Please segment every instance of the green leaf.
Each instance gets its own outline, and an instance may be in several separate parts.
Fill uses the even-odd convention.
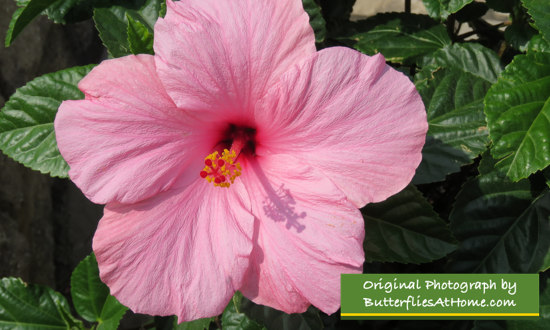
[[[213,317],[209,318],[204,318],[191,321],[185,322],[178,324],[176,316],[164,316],[166,317],[155,316],[154,319],[155,329],[158,330],[207,330],[210,328],[210,324],[215,321]]]
[[[14,14],[10,23],[5,42],[5,46],[8,47],[22,30],[35,18],[42,13],[47,14],[50,19],[57,23],[66,23],[65,17],[71,9],[83,3],[83,0],[16,0],[17,5],[21,7]],[[88,0],[87,1],[92,2],[92,0]]]
[[[240,310],[241,302],[243,298],[242,294],[240,292],[236,292],[232,299],[227,306],[224,311],[222,317],[222,326],[224,330],[262,330],[267,328],[262,326],[255,321],[251,319],[245,314]]]
[[[541,289],[544,289],[540,295],[539,302],[539,311],[540,317],[535,320],[509,320],[506,322],[507,326],[507,330],[522,330],[526,329],[533,330],[546,330],[550,328],[550,278],[546,278],[546,280],[541,283]]]
[[[0,280],[0,329],[67,329],[72,328],[83,329],[82,323],[71,316],[69,304],[61,294],[48,287],[36,285],[29,285],[16,278],[4,278]]]
[[[440,69],[428,78],[417,78],[416,86],[423,99],[426,108],[429,126],[426,143],[422,151],[423,155],[422,161],[416,172],[413,183],[421,184],[439,181],[443,181],[448,174],[459,171],[461,166],[469,163],[487,148],[488,135],[483,108],[483,99],[491,84],[487,81],[466,72],[455,69]],[[423,77],[421,73],[416,77]]]
[[[270,329],[288,329],[313,330],[322,329],[324,326],[317,309],[310,306],[306,312],[299,314],[298,313],[288,314],[278,310],[262,305],[258,305],[243,297],[241,304],[241,311],[254,320]]]
[[[455,240],[452,236],[446,223],[441,220],[421,194],[414,186],[410,185],[399,193],[380,203],[370,204],[362,209],[362,213],[365,219],[365,238],[364,242],[365,256],[367,262],[383,262],[422,263],[431,261],[443,257],[456,249]]]
[[[98,266],[94,254],[91,254],[80,262],[73,272],[71,278],[71,295],[76,311],[87,321],[100,323],[96,329],[116,329],[120,320],[127,310],[127,308],[119,303],[114,296],[109,295],[109,288],[100,280]]]
[[[429,15],[434,18],[441,19],[446,19],[449,15],[458,11],[468,4],[475,0],[423,0],[423,2]]]
[[[214,320],[214,318],[201,318],[203,319],[198,319],[193,321],[185,322],[175,325],[173,329],[178,330],[208,330],[210,326],[210,325]]]
[[[127,18],[129,16],[136,22],[138,22],[148,29],[151,34],[153,33],[153,28],[161,10],[161,0],[131,0],[133,1],[115,2],[116,5],[104,8],[96,8],[94,11],[94,21],[99,32],[99,36],[106,47],[110,55],[114,57],[119,57],[132,54],[129,42],[128,27],[130,23]]]
[[[526,47],[526,51],[529,52],[543,52],[550,53],[550,43],[539,34],[533,36],[529,42]]]
[[[314,31],[315,35],[315,39],[317,43],[323,42],[325,38],[326,34],[326,23],[324,19],[321,11],[321,7],[313,0],[302,0],[303,8],[308,14],[310,18],[310,24]]]
[[[52,20],[57,23],[65,24],[66,22],[65,17],[70,10],[81,2],[83,0],[56,0],[46,9],[44,13]]]
[[[33,80],[17,90],[6,103],[0,114],[0,149],[8,156],[28,167],[54,177],[67,177],[68,166],[58,151],[53,124],[57,109],[63,100],[76,99],[82,99],[84,96],[77,87],[77,83],[92,69],[93,65],[76,67],[44,75]]]
[[[135,20],[130,16],[126,14],[128,22],[127,32],[128,36],[128,42],[130,49],[133,54],[154,54],[153,45],[153,35],[150,31],[145,25],[140,22]]]
[[[461,242],[459,248],[453,256],[449,269],[453,272],[492,273],[533,273],[538,271],[550,246],[550,195],[548,191],[536,198],[532,197],[530,184],[528,180],[514,182],[508,181],[502,172],[494,168],[495,162],[487,151],[483,155],[479,170],[481,174],[476,178],[469,180],[458,195],[450,217],[452,231],[457,238]]]
[[[502,70],[500,59],[494,51],[479,44],[471,43],[458,44],[448,45],[432,54],[424,57],[422,65],[425,72],[434,72],[442,68],[454,69],[471,74],[488,82],[495,83]]]
[[[96,27],[99,32],[99,36],[111,56],[116,58],[131,54],[130,47],[128,43],[128,38],[127,27],[128,23],[126,17],[125,10],[115,6],[115,9],[107,8],[95,8],[93,17]],[[124,14],[123,18],[119,17]]]
[[[353,47],[366,54],[371,55],[381,52],[388,61],[408,64],[413,63],[418,59],[425,55],[432,53],[448,45],[450,45],[451,41],[447,34],[445,27],[424,15],[417,15],[402,13],[379,14],[366,20],[357,23],[357,28],[360,32],[350,37],[358,42]]]
[[[546,254],[546,255],[543,260],[543,263],[539,270],[539,272],[543,272],[549,269],[550,269],[550,249]]]
[[[529,25],[525,23],[520,22],[518,23],[514,22],[513,24],[507,27],[504,33],[505,40],[513,47],[521,51],[525,51],[530,41],[538,32]]]
[[[41,13],[57,0],[30,0],[19,4],[24,4],[24,6],[19,8],[15,11],[9,24],[6,36],[5,42],[5,46],[9,47],[13,41],[24,28],[26,26],[37,16]]]
[[[532,53],[525,55],[519,55],[508,65],[496,84],[491,87],[485,98],[485,107],[490,137],[493,142],[492,155],[499,160],[497,167],[502,168],[513,181],[528,177],[529,175],[550,165],[550,54],[542,53]]]
[[[534,23],[537,28],[547,40],[550,40],[550,2],[547,0],[522,0],[523,4],[527,8],[528,12],[534,19]]]

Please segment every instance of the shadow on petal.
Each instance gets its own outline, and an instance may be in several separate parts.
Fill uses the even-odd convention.
[[[292,195],[290,190],[285,188],[284,184],[282,184],[275,190],[271,184],[263,171],[257,162],[254,162],[252,167],[267,195],[267,196],[262,202],[263,210],[268,217],[276,222],[286,222],[285,226],[288,229],[294,227],[298,233],[302,232],[305,228],[305,226],[298,221],[307,217],[306,212],[297,212],[295,208],[296,202]]]

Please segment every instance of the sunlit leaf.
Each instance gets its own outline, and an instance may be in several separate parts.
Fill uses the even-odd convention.
[[[241,311],[241,302],[243,298],[242,294],[237,291],[223,312],[221,321],[223,329],[234,330],[262,330],[267,329],[255,321],[251,319],[245,314]]]
[[[545,38],[550,41],[550,1],[546,0],[522,0],[524,6],[528,9],[528,13],[533,17],[535,25]]]
[[[48,287],[37,285],[29,285],[16,278],[4,278],[0,280],[0,329],[23,329],[27,330],[36,329],[83,329],[82,323],[71,316],[69,304],[66,299],[59,293]]]
[[[528,44],[526,48],[527,52],[543,52],[550,53],[550,43],[539,34],[537,34],[532,37]]]
[[[350,37],[358,42],[353,47],[366,54],[371,55],[378,53],[382,53],[386,60],[397,63],[404,63],[408,64],[413,63],[422,56],[432,53],[452,43],[447,34],[445,27],[424,15],[416,15],[401,13],[391,13],[389,14],[379,14],[371,18],[357,23],[356,28],[358,32]]]
[[[499,160],[497,167],[502,168],[513,181],[528,177],[529,175],[550,165],[550,54],[542,53],[532,53],[525,55],[519,55],[508,65],[496,84],[491,87],[485,98],[485,110],[489,129],[490,137],[493,142],[492,155]]]
[[[58,108],[63,100],[76,99],[82,99],[85,95],[77,88],[77,83],[90,71],[93,65],[76,67],[44,75],[33,80],[16,91],[6,103],[0,114],[0,149],[8,156],[30,168],[55,177],[67,177],[68,167],[59,152],[55,138],[53,123]]]
[[[483,99],[491,83],[470,73],[455,69],[440,69],[431,76],[421,79],[417,78],[416,86],[422,97],[426,108],[429,126],[426,144],[423,149],[423,156],[422,161],[416,172],[413,183],[418,184],[443,181],[448,174],[459,171],[460,166],[471,163],[474,158],[486,149],[488,141],[488,135],[483,108]]]
[[[162,8],[161,4],[162,0],[133,0],[125,2],[116,2],[116,4],[109,7],[96,8],[94,11],[94,21],[99,32],[99,35],[103,43],[112,57],[118,57],[133,54],[129,43],[128,28],[129,22],[127,17],[131,17],[133,21],[138,22],[149,30],[152,35],[153,28],[156,21]]]
[[[120,304],[114,297],[109,294],[109,288],[100,280],[98,266],[95,256],[92,254],[80,262],[73,272],[71,278],[71,294],[76,311],[86,320],[92,322],[99,322],[97,329],[116,329],[120,320],[128,308]]]
[[[133,19],[131,16],[127,15],[128,25],[127,29],[128,39],[129,48],[133,54],[154,54],[153,45],[153,35],[147,27],[142,23]]]
[[[502,66],[499,58],[495,52],[490,49],[479,44],[471,43],[462,43],[464,44],[454,43],[456,44],[446,46],[431,55],[424,57],[421,65],[425,69],[422,71],[429,72],[429,68],[433,73],[441,68],[454,69],[471,74],[477,77],[492,83],[496,82],[498,77],[502,70]]]
[[[423,0],[423,2],[429,15],[434,18],[446,19],[449,15],[458,11],[468,4],[475,0]]]

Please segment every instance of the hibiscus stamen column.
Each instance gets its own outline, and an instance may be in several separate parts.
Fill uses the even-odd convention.
[[[219,151],[215,151],[207,156],[205,159],[205,166],[200,173],[200,176],[216,186],[223,187],[228,187],[234,183],[235,178],[241,175],[242,169],[241,165],[236,160],[250,144],[253,146],[253,136],[255,131],[247,128],[238,128],[232,125],[231,124],[228,133],[231,145],[230,149],[224,148],[220,156]]]

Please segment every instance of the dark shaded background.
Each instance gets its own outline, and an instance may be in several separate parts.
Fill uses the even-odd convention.
[[[12,276],[21,277],[25,282],[49,285],[63,293],[68,294],[70,274],[79,261],[91,252],[91,244],[94,231],[102,214],[102,206],[91,204],[69,180],[53,178],[31,170],[0,153],[0,277]],[[16,6],[14,0],[0,0],[0,34],[1,38],[0,55],[0,108],[7,101],[16,88],[20,87],[37,76],[74,66],[98,62],[106,55],[91,20],[75,24],[61,25],[55,24],[44,16],[40,16],[23,31],[9,48],[3,47],[6,30]]]

